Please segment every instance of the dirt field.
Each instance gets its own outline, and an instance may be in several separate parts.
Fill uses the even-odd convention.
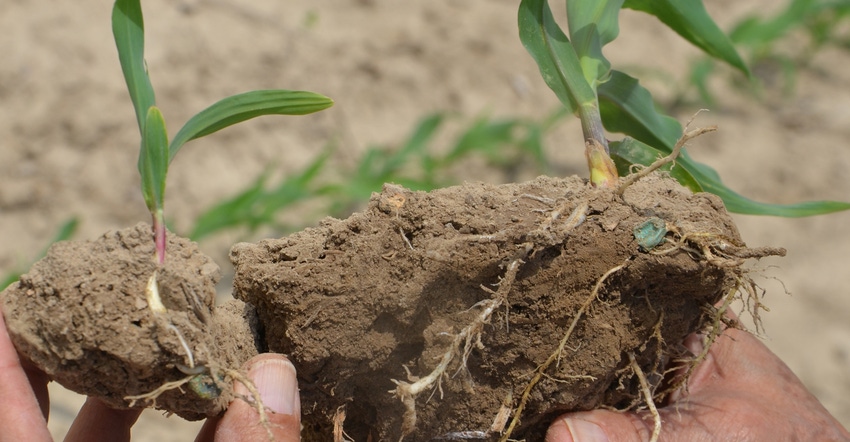
[[[558,106],[519,42],[516,29],[516,1],[494,0],[392,2],[388,0],[328,1],[146,0],[147,59],[158,100],[173,133],[193,113],[225,95],[258,88],[308,89],[325,94],[337,101],[333,109],[308,117],[259,119],[188,145],[171,167],[166,205],[174,229],[185,234],[194,219],[213,203],[246,187],[271,164],[278,176],[302,169],[331,140],[340,144],[335,162],[351,162],[372,143],[400,143],[420,117],[433,111],[450,111],[470,119],[477,115],[539,118]],[[88,0],[50,5],[14,0],[0,4],[0,24],[7,38],[0,40],[0,149],[3,155],[0,170],[0,275],[27,263],[37,255],[61,223],[75,215],[82,221],[75,238],[95,238],[108,230],[124,228],[149,219],[138,189],[136,165],[138,135],[110,32],[111,1]],[[718,124],[721,131],[692,142],[691,156],[715,167],[730,187],[756,200],[785,203],[809,199],[850,200],[846,171],[850,168],[850,154],[845,145],[850,129],[850,53],[831,49],[816,54],[810,70],[800,71],[794,96],[781,101],[777,91],[768,91],[766,103],[758,103],[718,80],[719,106],[699,116],[698,125]],[[748,246],[784,246],[789,257],[761,262],[765,278],[757,280],[767,291],[766,340],[846,427],[850,422],[850,280],[845,254],[850,246],[850,213],[794,220],[746,216],[734,217]],[[672,79],[680,81],[697,52],[647,16],[627,11],[620,22],[623,36],[605,51],[614,66],[652,68],[644,84],[662,99],[673,95]],[[546,143],[553,171],[562,174],[581,173],[584,166],[577,120],[562,124]],[[199,425],[171,417],[165,426],[156,412],[146,412],[134,433],[136,441],[189,441]],[[715,0],[705,3],[723,26],[753,11],[774,11],[780,2]],[[82,400],[54,385],[50,429],[61,439]],[[232,242],[260,238],[235,232],[213,236],[199,245],[231,274],[226,256]],[[493,172],[470,170],[465,179],[493,180]],[[698,109],[686,106],[677,117],[684,121]]]

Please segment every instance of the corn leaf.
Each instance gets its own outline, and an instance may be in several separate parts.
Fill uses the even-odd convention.
[[[610,131],[623,133],[667,153],[671,152],[682,131],[681,126],[676,120],[660,113],[656,110],[654,101],[649,91],[642,87],[636,79],[614,69],[609,80],[600,86],[598,91],[599,95],[600,111],[605,128]]]
[[[522,0],[519,8],[518,19],[520,38],[523,45],[537,63],[543,79],[565,106],[573,112],[577,112],[580,107],[590,105],[595,107],[596,95],[590,85],[585,79],[578,56],[570,42],[553,18],[551,10],[546,0]]]
[[[760,202],[744,197],[725,186],[714,169],[706,165],[694,161],[686,151],[682,150],[673,167],[667,165],[662,169],[669,171],[672,177],[694,192],[705,191],[720,196],[729,212],[754,215],[766,215],[788,217],[801,217],[831,213],[850,209],[850,203],[830,201],[815,201],[792,204],[773,204]],[[621,176],[627,175],[632,164],[639,164],[647,166],[659,158],[668,155],[673,145],[656,148],[626,136],[624,140],[610,143],[611,154]]]
[[[274,189],[266,190],[267,174],[261,175],[252,186],[235,196],[217,204],[202,214],[197,220],[189,237],[195,241],[219,231],[236,227],[247,227],[250,231],[254,231],[261,226],[274,223],[276,214],[281,210],[307,198],[314,197],[317,192],[311,185],[318,174],[324,166],[330,154],[324,153],[299,174],[287,178]]]
[[[153,106],[148,110],[144,126],[144,131],[142,139],[142,148],[140,152],[140,157],[142,193],[148,208],[151,212],[162,211],[164,204],[164,195],[167,171],[169,162],[168,155],[168,142],[165,124],[162,114],[157,107]]]
[[[195,115],[185,124],[175,136],[169,147],[170,160],[174,157],[184,143],[199,138],[240,122],[264,115],[303,115],[319,111],[330,107],[334,104],[330,98],[311,92],[283,90],[259,90],[244,93],[225,98],[219,101]]]
[[[144,28],[142,12],[139,0],[117,0],[113,8],[112,21],[113,34],[116,44],[123,73],[134,107],[140,134],[144,133],[144,125],[149,108],[155,105],[155,97],[144,59]]]
[[[725,62],[749,76],[749,70],[727,36],[715,23],[706,10],[702,0],[625,0],[623,7],[648,13],[654,16],[678,34],[711,56]]]
[[[631,171],[631,166],[637,164],[648,166],[658,159],[668,154],[630,137],[626,137],[622,140],[609,143],[610,151],[620,176],[627,176]],[[663,166],[661,170],[666,171],[681,184],[694,192],[704,191],[702,186],[685,166],[691,161],[683,151],[676,163]]]
[[[803,217],[826,214],[850,209],[850,203],[834,201],[810,201],[792,204],[775,204],[759,202],[745,197],[726,187],[720,180],[716,171],[707,165],[695,162],[686,156],[677,160],[678,163],[684,161],[683,165],[694,177],[706,191],[720,196],[728,210],[735,213],[755,215],[765,215],[787,217]]]
[[[618,19],[623,0],[572,0],[567,2],[567,8],[568,26],[572,43],[579,59],[586,81],[595,89],[598,84],[607,80],[611,66],[602,54],[602,47],[616,38],[619,32]]]

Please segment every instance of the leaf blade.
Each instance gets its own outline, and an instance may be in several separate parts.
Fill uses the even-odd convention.
[[[599,103],[603,124],[608,131],[623,133],[669,154],[682,132],[681,125],[674,119],[660,113],[656,110],[654,101],[649,91],[639,84],[638,80],[619,71],[613,70],[610,79],[599,87]]]
[[[139,0],[116,0],[113,8],[112,19],[112,30],[118,53],[123,75],[134,107],[140,134],[144,133],[144,124],[149,108],[155,105],[155,96],[144,59],[144,26],[141,8]]]
[[[585,79],[578,56],[567,37],[556,23],[546,0],[522,0],[519,8],[518,19],[520,38],[523,45],[535,61],[545,82],[565,106],[573,112],[578,111],[579,107],[596,102],[596,94]]]
[[[304,115],[325,109],[333,105],[333,100],[320,94],[303,91],[279,90],[258,90],[244,93],[225,98],[204,109],[187,121],[174,138],[169,147],[169,161],[172,160],[184,143],[205,136],[237,123],[261,116],[270,115]]]
[[[162,211],[164,206],[164,195],[168,165],[168,141],[164,119],[157,106],[151,106],[148,111],[145,122],[139,161],[142,187],[142,192],[147,206],[153,215],[156,211]]]
[[[571,40],[581,64],[586,81],[595,89],[599,83],[606,81],[611,68],[610,62],[602,55],[602,47],[615,39],[619,32],[618,19],[623,0],[572,0],[567,2],[567,10],[568,26]]]
[[[683,150],[670,171],[671,175],[682,184],[695,192],[702,191],[711,193],[720,197],[728,211],[741,214],[792,217],[802,217],[826,214],[850,209],[850,203],[831,201],[810,201],[792,204],[775,204],[756,201],[743,196],[727,187],[713,168],[695,161]],[[610,143],[612,156],[620,169],[627,172],[630,164],[641,164],[646,166],[668,153],[636,140],[627,138],[620,142],[614,142]]]

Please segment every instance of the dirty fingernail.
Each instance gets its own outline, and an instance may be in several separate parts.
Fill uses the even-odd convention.
[[[266,359],[255,363],[248,369],[248,376],[255,385],[262,401],[266,408],[276,413],[294,415],[300,415],[300,401],[295,368],[290,361],[283,359]],[[250,396],[250,394],[245,387],[237,383],[237,393]]]
[[[608,442],[608,437],[601,427],[592,422],[581,419],[573,418],[567,418],[563,420],[572,438],[573,442]]]

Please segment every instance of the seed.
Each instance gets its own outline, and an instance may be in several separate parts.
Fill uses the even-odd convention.
[[[667,232],[666,223],[664,220],[656,217],[652,217],[634,228],[633,233],[638,243],[640,250],[645,252],[649,251],[664,241],[664,238]]]

